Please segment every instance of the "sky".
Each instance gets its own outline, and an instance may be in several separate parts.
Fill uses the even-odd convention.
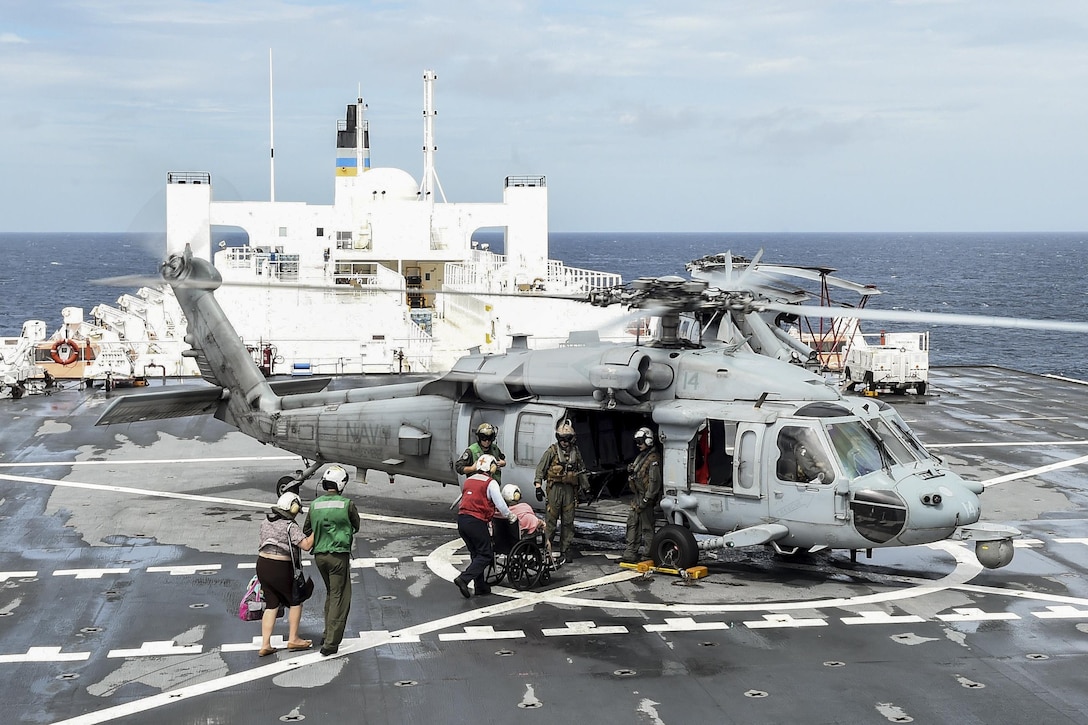
[[[1080,0],[689,0],[677,3],[639,0],[457,0],[329,0],[325,2],[270,0],[0,0],[0,231],[163,231],[167,172],[210,171],[216,200],[269,199],[269,57],[271,51],[277,200],[332,203],[336,121],[360,92],[368,105],[373,165],[405,169],[418,181],[422,172],[422,74],[434,69],[438,178],[449,202],[499,202],[507,175],[546,175],[552,231],[804,232],[949,231],[1088,231],[1088,4]]]

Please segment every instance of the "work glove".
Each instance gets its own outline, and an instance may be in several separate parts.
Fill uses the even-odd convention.
[[[542,487],[538,485],[535,488],[535,496],[538,501],[544,501],[545,497],[544,491]]]
[[[507,516],[508,522],[512,524],[517,523],[518,519],[517,515],[513,512],[509,512]]]

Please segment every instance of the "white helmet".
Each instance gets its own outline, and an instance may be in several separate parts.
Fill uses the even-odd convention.
[[[338,465],[331,465],[324,473],[321,481],[322,487],[329,491],[335,488],[338,494],[342,494],[348,481],[348,475],[345,469]]]
[[[520,488],[514,484],[507,484],[502,487],[501,492],[504,500],[509,504],[513,504],[519,502],[521,498]]]
[[[497,462],[494,456],[487,454],[483,454],[477,458],[475,465],[476,465],[476,471],[488,473],[489,475],[493,473],[497,467]]]
[[[291,492],[286,492],[280,496],[276,504],[277,508],[289,513],[293,516],[297,515],[302,509],[302,501],[298,494]]]
[[[634,438],[636,445],[643,445],[650,448],[654,443],[654,434],[648,427],[642,427],[634,434]]]

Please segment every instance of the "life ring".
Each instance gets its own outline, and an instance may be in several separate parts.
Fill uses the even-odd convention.
[[[70,365],[79,359],[79,352],[76,343],[69,339],[63,339],[54,343],[51,349],[50,355],[54,362],[61,365]]]

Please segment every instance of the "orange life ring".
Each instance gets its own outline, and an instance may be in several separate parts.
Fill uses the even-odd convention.
[[[64,339],[56,341],[51,349],[50,355],[53,361],[61,365],[69,365],[78,360],[79,356],[78,348],[75,342],[69,339]]]

